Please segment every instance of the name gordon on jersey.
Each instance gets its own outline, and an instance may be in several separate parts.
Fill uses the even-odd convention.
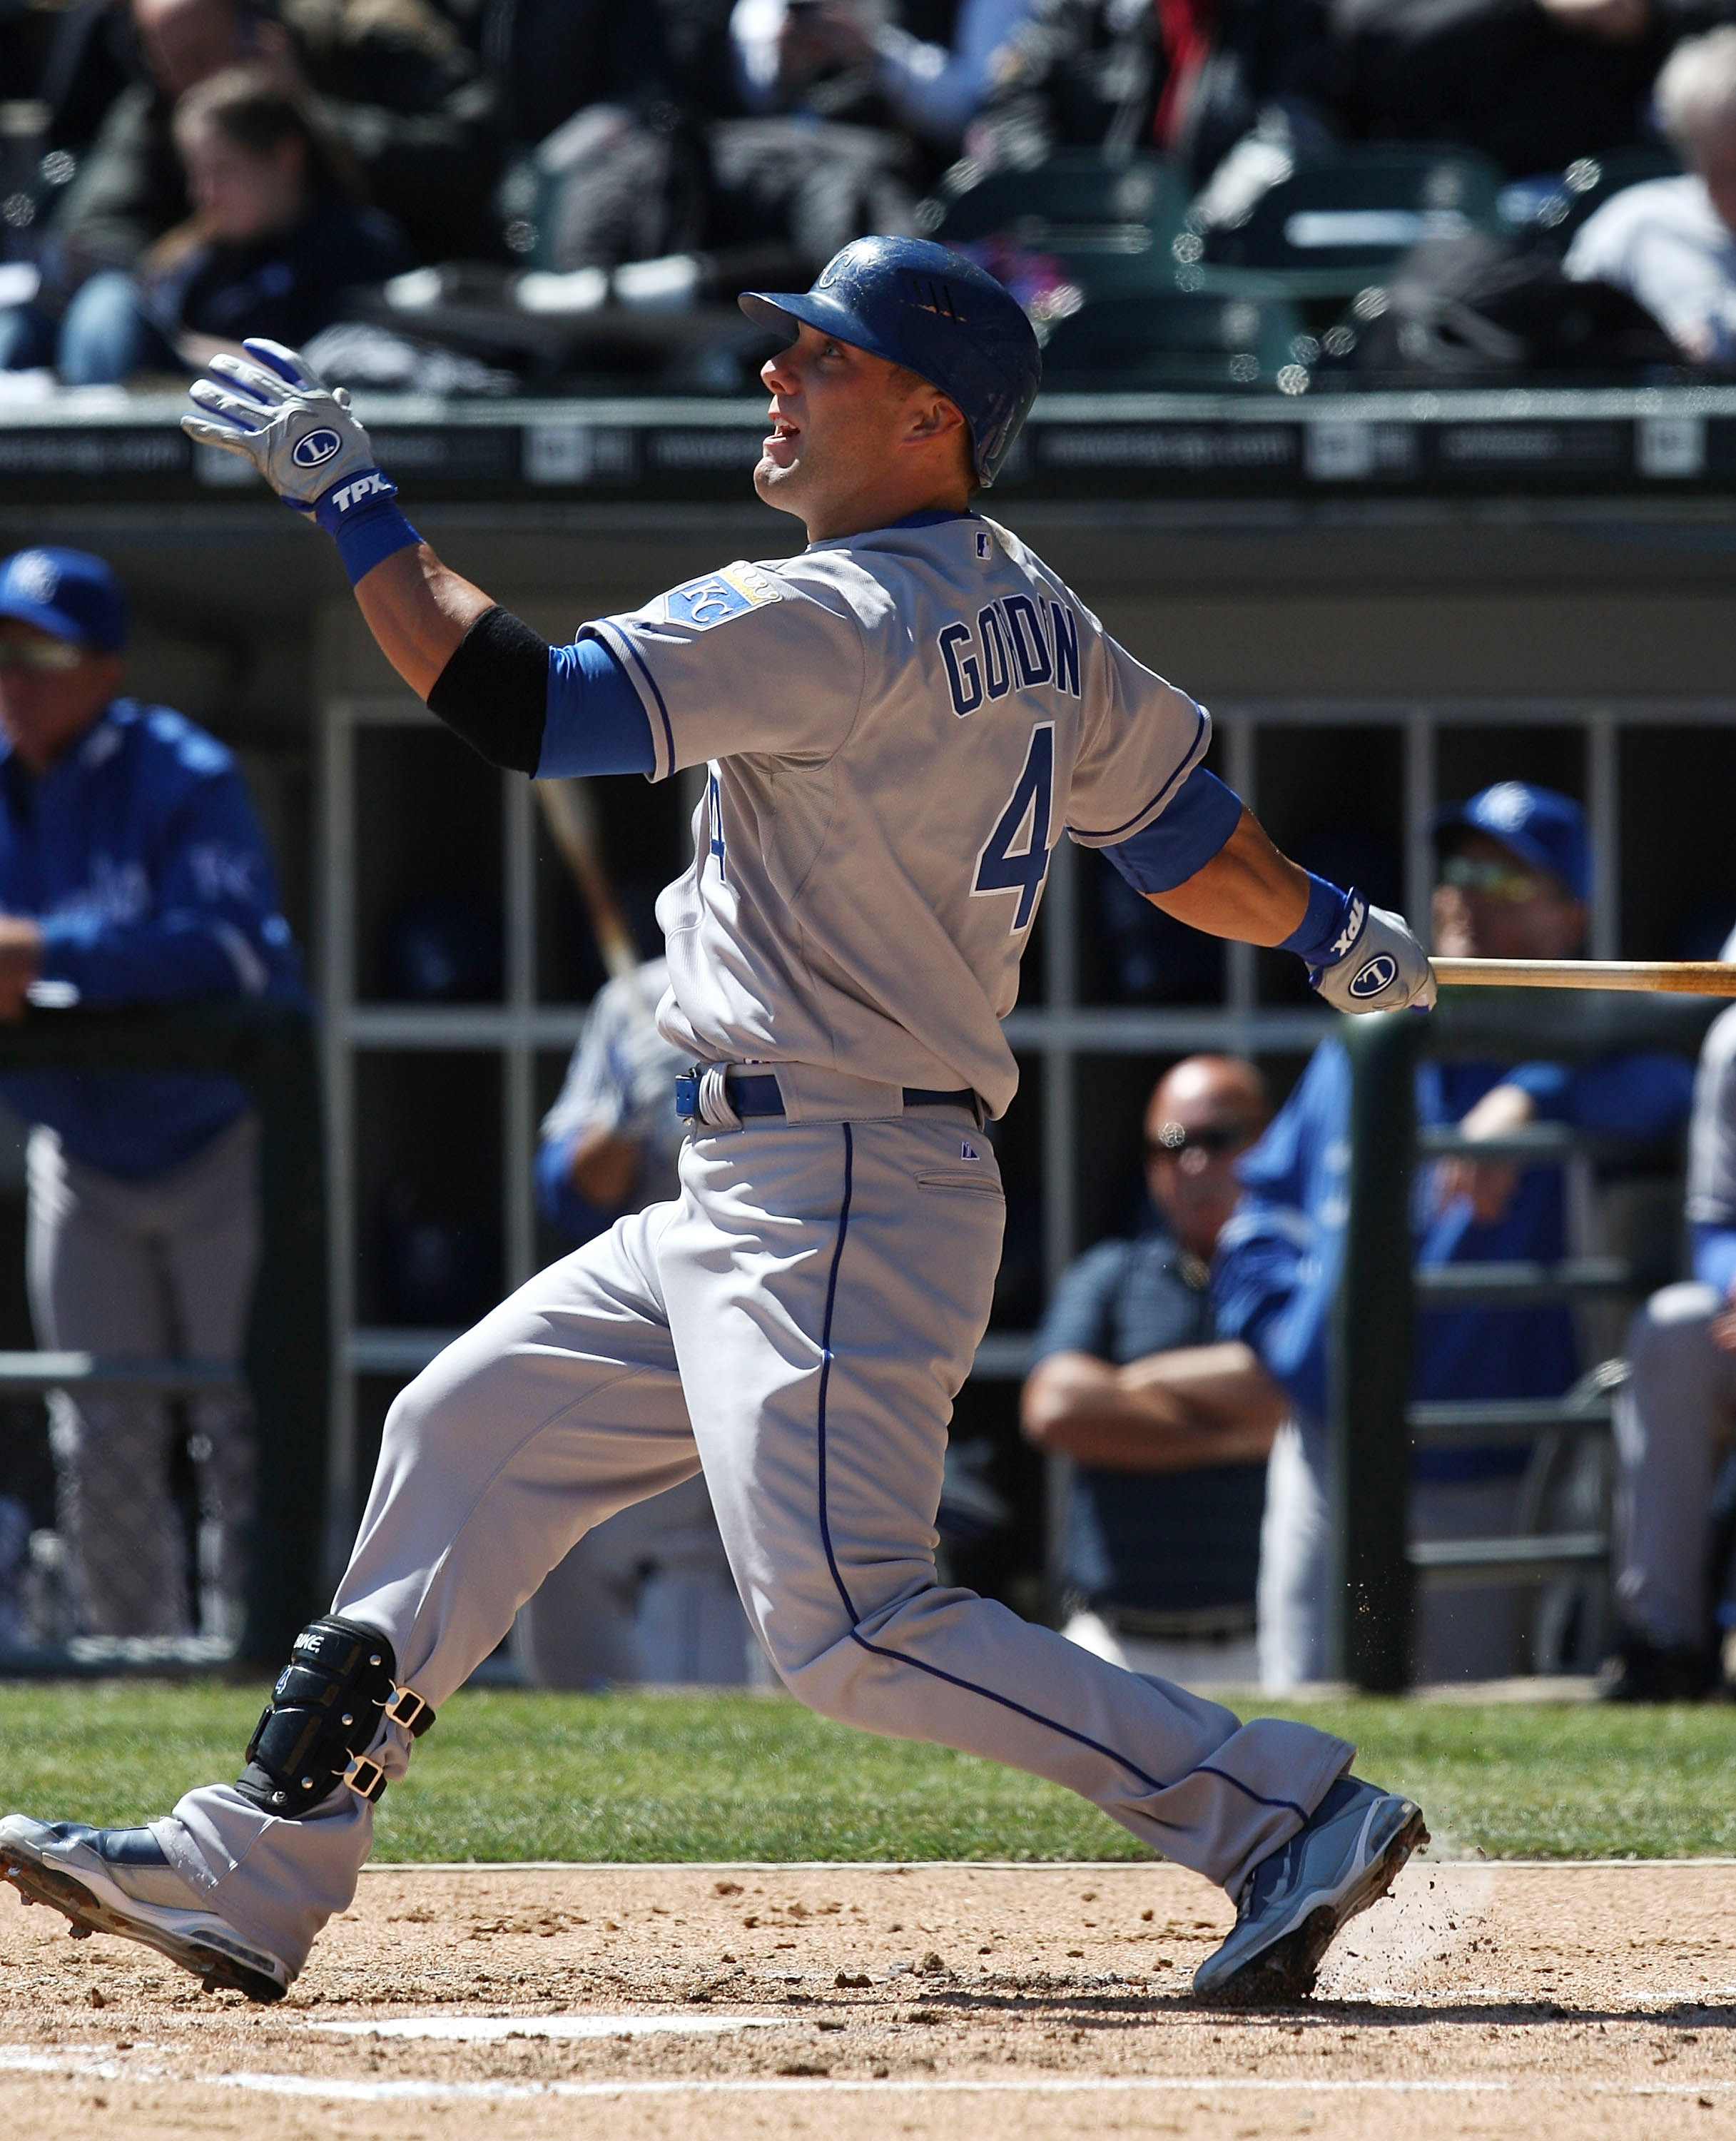
[[[1013,691],[1045,686],[1077,698],[1080,696],[1078,622],[1070,608],[1055,599],[1040,601],[1020,593],[998,598],[979,612],[974,628],[960,619],[947,625],[936,635],[955,714],[962,718]]]

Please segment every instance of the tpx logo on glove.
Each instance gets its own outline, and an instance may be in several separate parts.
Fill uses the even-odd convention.
[[[1380,953],[1369,960],[1349,982],[1350,994],[1359,1000],[1366,1000],[1377,996],[1394,982],[1398,976],[1398,963],[1390,954]]]
[[[297,443],[292,451],[292,460],[300,467],[310,470],[322,465],[342,450],[343,440],[338,432],[330,429],[319,429],[308,433]]]
[[[1332,950],[1334,960],[1345,957],[1362,930],[1366,912],[1365,903],[1359,895],[1352,895],[1340,933],[1334,941]]]
[[[341,514],[347,512],[371,495],[393,496],[396,495],[396,485],[380,470],[374,470],[350,484],[334,489],[327,501]]]

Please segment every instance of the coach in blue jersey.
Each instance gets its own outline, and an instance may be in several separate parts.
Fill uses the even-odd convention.
[[[120,583],[100,558],[47,547],[22,551],[0,563],[0,1018],[18,1018],[28,1001],[98,1003],[302,992],[297,952],[276,902],[273,867],[230,752],[179,714],[120,696],[127,613]],[[33,1322],[43,1346],[133,1356],[239,1356],[256,1260],[256,1124],[239,1085],[210,1075],[37,1072],[0,1078],[0,1096],[34,1125],[28,1146],[27,1267]],[[112,1635],[176,1634],[189,1627],[188,1556],[170,1490],[169,1414],[160,1401],[60,1395],[50,1400],[60,1525],[72,1549],[86,1630]],[[221,1597],[236,1595],[239,1534],[250,1504],[251,1434],[234,1400],[204,1397],[190,1406],[203,1510],[220,1543],[214,1573]]]
[[[1259,1608],[1262,1684],[1277,1689],[1323,1675],[1327,1536],[1325,1432],[1328,1339],[1341,1264],[1351,1071],[1343,1048],[1325,1043],[1262,1141],[1239,1167],[1248,1195],[1222,1233],[1213,1279],[1219,1336],[1245,1338],[1289,1397],[1293,1419],[1279,1434],[1270,1463]],[[1443,956],[1567,957],[1580,952],[1592,868],[1582,812],[1569,798],[1515,780],[1487,788],[1438,822],[1440,870],[1433,914],[1435,946]],[[1674,1055],[1632,1055],[1579,1066],[1439,1061],[1419,1066],[1418,1120],[1493,1137],[1543,1119],[1640,1138],[1665,1134],[1684,1118],[1692,1091],[1689,1067]],[[1416,1320],[1413,1395],[1419,1400],[1527,1399],[1559,1396],[1580,1370],[1571,1309],[1554,1306],[1425,1310]],[[1423,1177],[1418,1258],[1424,1265],[1560,1259],[1567,1252],[1564,1186],[1560,1168],[1454,1163]],[[1495,1536],[1512,1529],[1528,1451],[1504,1445],[1420,1452],[1413,1460],[1412,1527],[1417,1537]],[[1419,1602],[1416,1662],[1422,1680],[1486,1677],[1509,1671],[1516,1628],[1511,1589],[1493,1587],[1424,1595]]]

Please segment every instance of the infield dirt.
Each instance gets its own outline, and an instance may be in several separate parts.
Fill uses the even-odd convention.
[[[266,2010],[207,1996],[150,1952],[103,1938],[74,1943],[59,1917],[0,1898],[0,2108],[13,2134],[248,2136],[248,2141],[593,2135],[646,2141],[775,2135],[1025,2141],[1027,2137],[1183,2134],[1213,2141],[1306,2134],[1396,2141],[1422,2135],[1639,2137],[1736,2132],[1736,1864],[1532,1866],[1414,1863],[1389,1900],[1347,1931],[1312,2001],[1258,2017],[1197,2009],[1186,1996],[1191,1971],[1230,1922],[1222,1897],[1170,1866],[425,1868],[371,1870],[283,2003]],[[495,2018],[481,2042],[419,2035],[427,2022],[465,2032]]]

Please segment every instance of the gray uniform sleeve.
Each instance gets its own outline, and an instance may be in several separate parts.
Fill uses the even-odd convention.
[[[1126,839],[1157,818],[1205,755],[1211,737],[1210,717],[1204,709],[1137,661],[1106,633],[1092,635],[1084,684],[1082,746],[1074,770],[1065,822],[1073,840],[1086,846],[1108,846]]]
[[[1736,1227],[1736,1005],[1719,1015],[1709,1031],[1699,1056],[1689,1136],[1686,1213],[1690,1224]]]
[[[821,761],[841,747],[855,721],[864,693],[867,666],[863,626],[834,583],[826,576],[739,562],[662,595],[636,613],[598,620],[583,628],[610,647],[638,692],[652,733],[654,781],[716,758],[750,754]]]

